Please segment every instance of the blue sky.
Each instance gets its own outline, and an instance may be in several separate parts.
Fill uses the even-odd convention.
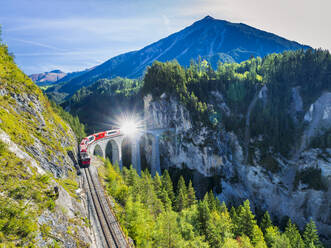
[[[4,43],[8,44],[10,51],[14,53],[16,62],[27,74],[43,72],[55,69],[60,69],[67,72],[81,70],[95,66],[118,54],[139,49],[187,26],[207,15],[211,15],[215,18],[236,22],[241,22],[317,48],[331,49],[331,34],[330,30],[331,18],[329,14],[331,7],[331,0],[280,0],[276,1],[268,0],[123,0],[116,1],[110,0],[0,0],[0,23],[2,27],[2,39]]]

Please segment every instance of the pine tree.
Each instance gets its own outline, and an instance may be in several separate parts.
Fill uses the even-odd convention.
[[[291,246],[290,242],[288,238],[285,234],[281,234],[277,236],[276,236],[274,244],[272,247],[275,248],[283,248],[287,247],[285,248],[291,247]]]
[[[155,197],[152,202],[152,208],[154,217],[156,217],[164,211],[164,205],[163,203],[159,198]]]
[[[223,238],[221,234],[220,236],[220,229],[217,224],[220,223],[219,217],[217,213],[216,212],[212,212],[208,221],[207,220],[206,233],[206,239],[211,246],[212,247],[221,247],[221,246],[223,242]]]
[[[170,211],[164,211],[158,218],[156,222],[156,226],[154,230],[153,235],[154,242],[153,247],[168,248],[176,247],[180,247],[180,243],[182,242],[182,237],[179,230],[179,226],[177,220],[177,216],[176,212]]]
[[[321,243],[320,243],[318,234],[315,222],[312,219],[306,224],[303,235],[304,242],[306,247],[321,247]]]
[[[215,199],[216,211],[220,212],[219,213],[223,211],[225,209],[222,208],[220,200],[215,196],[214,199]]]
[[[175,200],[175,196],[173,188],[173,184],[169,174],[167,170],[165,170],[163,175],[162,178],[162,188],[165,189],[172,204],[174,204]]]
[[[208,222],[208,228],[209,228],[207,232],[207,239],[213,239],[214,245],[213,243],[212,247],[219,247],[224,243],[226,239],[232,238],[234,237],[233,230],[233,224],[231,220],[230,216],[228,212],[224,212],[220,213],[216,211],[211,212],[211,217]],[[210,233],[212,238],[209,238],[210,236],[209,237]]]
[[[274,247],[274,245],[276,242],[276,241],[280,235],[278,228],[274,226],[271,226],[266,229],[265,238],[265,240],[269,248],[270,247]]]
[[[113,166],[116,172],[120,174],[121,172],[118,162],[116,161],[114,165]],[[108,158],[107,159],[108,161]]]
[[[177,211],[179,212],[186,208],[187,206],[187,196],[183,191],[183,189],[180,189],[177,195],[175,204],[176,208]]]
[[[304,248],[304,243],[302,239],[298,229],[294,223],[293,225],[290,219],[289,220],[285,229],[284,235],[285,234],[288,238],[290,242],[291,246],[291,247],[302,248]]]
[[[242,236],[241,236],[239,240],[240,244],[240,247],[249,248],[254,248],[254,247],[251,243],[250,239],[245,235],[244,235]]]
[[[246,200],[243,205],[240,209],[238,214],[239,224],[238,222],[239,228],[239,235],[243,235],[243,234],[247,235],[251,240],[253,236],[253,229],[256,224],[256,221],[250,209],[250,205],[249,200]]]
[[[208,196],[208,202],[209,208],[212,212],[213,211],[217,210],[217,202],[215,201],[218,201],[215,197],[212,191],[208,192],[210,193],[206,193]]]
[[[219,211],[221,213],[228,213],[228,210],[226,205],[224,201],[220,204]]]
[[[138,175],[136,170],[131,166],[127,173],[127,181],[128,186],[131,186],[131,191],[132,189],[133,195],[132,195],[135,199],[135,197],[140,196],[141,192],[140,182],[141,182],[139,175]]]
[[[129,197],[126,203],[125,208],[125,222],[131,224],[127,226],[129,235],[134,239],[137,247],[151,247],[151,240],[152,232],[154,228],[154,220],[150,214],[149,209],[145,207],[140,201],[138,196],[136,196],[137,201],[133,201],[132,197]]]
[[[230,210],[230,216],[234,223],[237,224],[236,220],[237,220],[238,217],[237,214],[236,210],[234,206],[232,206]]]
[[[208,202],[205,200],[198,202],[198,221],[199,231],[201,235],[206,235],[206,231],[208,226],[208,222],[210,218],[211,215],[210,212],[208,205]]]
[[[168,195],[167,191],[163,188],[160,195],[160,198],[162,202],[165,209],[168,210],[172,209],[172,203]]]
[[[185,181],[182,175],[181,175],[178,181],[177,188],[177,192],[178,194],[179,190],[182,190],[184,194],[185,193],[186,195],[187,191]]]
[[[131,166],[128,172],[127,180],[128,186],[136,186],[139,178],[139,175],[138,175],[136,170]]]
[[[154,175],[153,183],[154,189],[158,197],[160,198],[162,190],[162,185],[161,178],[158,174],[157,172],[155,176]]]
[[[234,225],[233,230],[235,237],[239,236],[240,234],[239,226],[240,222],[239,224],[239,219],[236,209],[232,206],[230,210],[230,216]]]
[[[190,179],[188,186],[187,193],[188,207],[191,207],[192,205],[196,204],[196,198],[195,191],[192,185],[192,181]]]
[[[223,246],[221,247],[224,248],[240,248],[239,242],[235,239],[226,239]]]
[[[254,225],[252,232],[251,243],[255,246],[262,247],[266,247],[266,245],[264,239],[262,230],[256,225]]]
[[[263,216],[260,224],[261,229],[265,235],[265,233],[267,228],[271,226],[272,226],[272,222],[269,214],[268,211],[266,211]]]
[[[146,171],[142,173],[141,178],[141,182],[142,194],[141,198],[143,203],[149,208],[154,217],[158,216],[163,210],[163,206],[162,202],[158,197],[154,189],[154,181],[150,173]]]

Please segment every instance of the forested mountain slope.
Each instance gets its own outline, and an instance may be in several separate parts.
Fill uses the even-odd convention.
[[[331,175],[330,171],[331,159],[331,87],[331,57],[328,51],[316,50],[307,51],[287,52],[277,55],[270,55],[263,59],[254,59],[238,64],[229,64],[221,65],[216,72],[207,66],[202,70],[194,66],[185,70],[178,65],[171,63],[156,63],[150,68],[145,76],[143,90],[146,96],[145,101],[144,117],[154,127],[174,127],[176,131],[175,143],[166,137],[160,148],[163,152],[165,168],[173,166],[194,169],[207,176],[220,176],[218,196],[220,200],[237,204],[248,198],[255,205],[255,211],[268,210],[274,220],[281,221],[288,216],[302,228],[312,217],[324,239],[331,241],[330,202]]]
[[[100,115],[105,115],[109,119],[116,119],[116,114],[108,111],[118,110],[120,106],[126,105],[132,108],[132,104],[125,104],[125,101],[134,102],[137,108],[142,109],[144,95],[151,93],[159,99],[162,94],[176,95],[184,106],[189,110],[195,124],[216,126],[221,123],[228,129],[237,133],[241,138],[245,139],[245,130],[249,129],[250,136],[267,136],[264,146],[273,146],[275,150],[285,156],[293,155],[299,149],[304,149],[297,137],[302,132],[303,122],[307,119],[304,115],[315,101],[324,93],[331,91],[330,60],[330,55],[327,51],[317,50],[310,50],[306,51],[288,52],[277,55],[269,55],[264,58],[250,59],[239,64],[235,63],[221,63],[215,71],[205,60],[198,64],[192,64],[189,68],[185,69],[175,62],[161,63],[156,61],[150,68],[142,81],[120,78],[99,80],[90,86],[79,90],[63,105],[82,118],[89,128],[103,130],[93,123],[102,123],[106,120]],[[319,142],[321,147],[330,147],[330,141],[326,139],[320,142],[311,139],[312,145]],[[255,121],[246,122],[247,113],[249,109],[250,119]],[[257,99],[251,109],[249,107],[253,100]],[[323,128],[321,135],[329,132]],[[105,108],[105,106],[115,106],[110,109]],[[221,101],[225,104],[219,105],[217,101]],[[222,95],[221,99],[217,99],[218,94]],[[262,101],[268,96],[268,101]],[[249,128],[245,127],[249,124]]]
[[[310,48],[296,42],[287,40],[274,34],[262,31],[241,23],[232,23],[207,16],[203,19],[180,31],[145,47],[140,50],[127,53],[114,57],[91,70],[73,79],[61,86],[48,91],[51,96],[54,92],[60,92],[62,96],[72,95],[75,91],[84,86],[88,86],[96,80],[102,78],[113,78],[117,76],[132,78],[137,78],[142,76],[147,66],[151,65],[155,60],[164,62],[176,59],[183,66],[189,66],[191,60],[198,61],[199,57],[208,60],[213,67],[217,68],[218,61],[227,62],[240,62],[256,56],[264,57],[266,54],[283,52],[285,50],[290,50],[305,49]]]
[[[84,128],[77,119],[72,118],[69,114],[51,104],[38,87],[24,74],[18,68],[9,54],[6,46],[1,44],[0,49],[0,247],[7,247],[87,247],[92,241],[86,220],[87,212],[76,191],[79,187],[73,162],[68,154],[76,154],[76,136],[67,122],[71,123],[78,135],[84,135]]]
[[[149,68],[141,84],[122,84],[121,92],[129,92],[130,103],[127,107],[136,106],[133,112],[141,115],[141,118],[148,121],[149,126],[157,128],[172,127],[176,129],[176,137],[162,137],[160,147],[162,168],[178,168],[194,170],[207,177],[219,177],[218,181],[213,181],[214,189],[220,199],[236,205],[248,198],[254,206],[255,211],[269,211],[274,220],[281,222],[282,218],[288,216],[302,228],[311,218],[315,221],[324,239],[330,240],[330,200],[331,175],[329,170],[331,162],[331,73],[331,57],[329,51],[317,50],[301,50],[269,55],[262,59],[254,58],[240,63],[220,64],[215,71],[205,60],[186,69],[175,62],[156,62]],[[100,80],[94,85],[80,90],[66,103],[67,107],[80,116],[90,115],[84,120],[91,130],[101,128],[95,124],[108,109],[100,106],[113,106],[108,104],[118,97],[116,89],[108,86],[117,83],[107,80]],[[193,173],[192,178],[193,184],[199,185],[199,177]],[[110,111],[106,116],[109,120],[116,118]],[[126,95],[122,94],[120,103],[124,106]],[[150,150],[148,141],[141,152]],[[150,153],[145,152],[146,160],[150,162]]]

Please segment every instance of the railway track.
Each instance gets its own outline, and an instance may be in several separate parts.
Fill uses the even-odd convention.
[[[103,234],[105,241],[105,247],[112,248],[129,248],[131,247],[128,243],[113,213],[110,208],[106,198],[104,194],[103,190],[98,181],[92,174],[89,168],[84,168],[87,183],[91,194],[94,207],[96,211]]]

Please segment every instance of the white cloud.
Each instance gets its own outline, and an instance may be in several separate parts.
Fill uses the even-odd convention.
[[[29,44],[35,46],[46,48],[59,51],[65,51],[65,49],[57,48],[57,47],[46,44],[45,44],[38,42],[27,40],[13,38],[13,39],[10,40],[21,42],[27,44]]]

